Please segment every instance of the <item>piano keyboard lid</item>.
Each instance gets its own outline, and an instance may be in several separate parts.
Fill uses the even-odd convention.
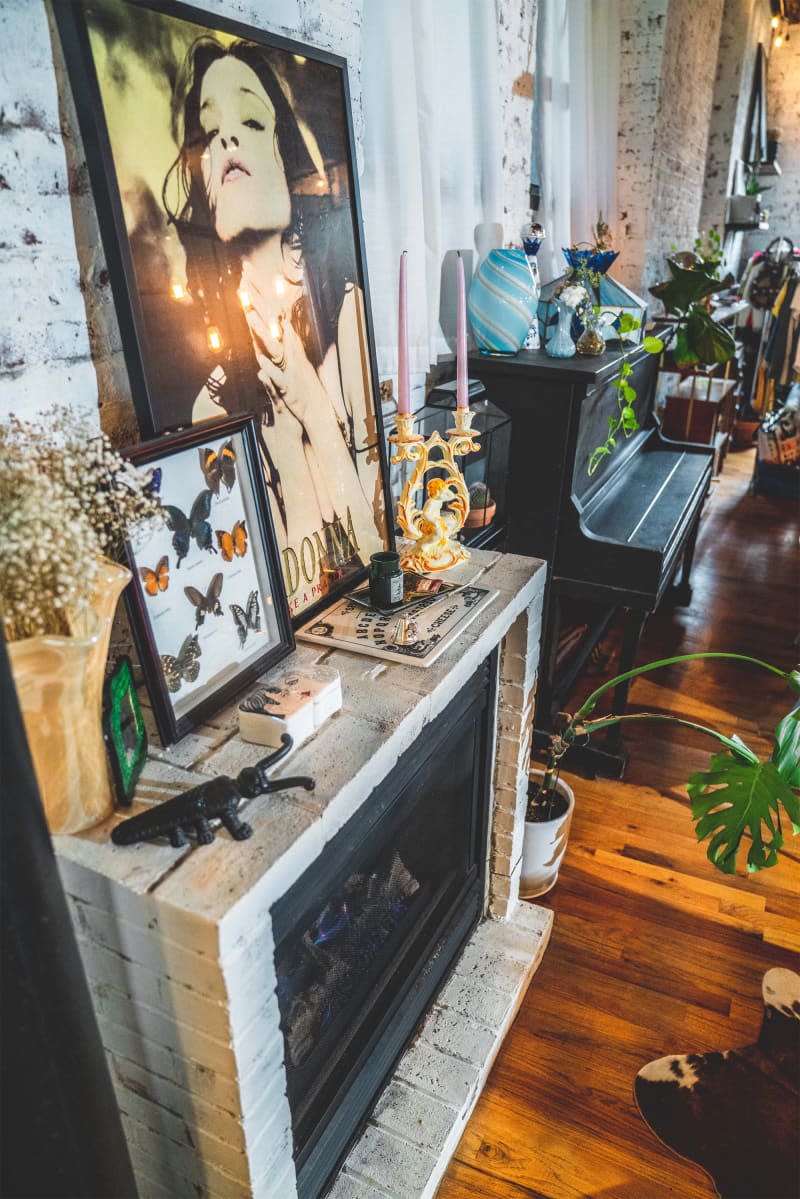
[[[664,449],[637,454],[608,486],[600,491],[581,514],[581,525],[589,536],[631,546],[663,552],[682,525],[684,514],[694,507],[710,475],[710,455]]]

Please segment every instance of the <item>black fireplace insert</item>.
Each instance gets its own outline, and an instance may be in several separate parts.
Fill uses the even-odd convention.
[[[327,846],[318,860],[272,909],[278,991],[300,1199],[317,1199],[335,1176],[349,1146],[369,1114],[395,1064],[479,918],[484,902],[497,653],[486,660],[460,693],[400,759],[391,774]]]

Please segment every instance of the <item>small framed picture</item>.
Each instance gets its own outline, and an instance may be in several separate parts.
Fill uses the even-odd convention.
[[[160,737],[166,746],[174,743],[292,651],[294,640],[277,548],[259,458],[255,420],[250,415],[218,419],[130,448],[125,454],[135,465],[153,467],[152,484],[161,499],[164,520],[129,532],[128,555],[134,581],[126,591],[131,622]]]
[[[102,724],[117,802],[120,806],[129,807],[132,803],[136,785],[147,756],[148,738],[136,688],[130,658],[125,655],[118,658],[111,672],[104,680]]]

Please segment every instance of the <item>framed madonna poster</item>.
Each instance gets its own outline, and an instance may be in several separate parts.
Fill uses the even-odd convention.
[[[278,541],[283,579],[293,619],[303,617],[362,577],[371,554],[394,544],[384,447],[354,161],[346,65],[342,59],[170,0],[63,0],[54,7],[78,112],[141,434],[148,437],[224,414],[255,414],[260,457]]]

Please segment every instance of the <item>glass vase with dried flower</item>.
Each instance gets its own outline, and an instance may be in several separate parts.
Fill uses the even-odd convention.
[[[111,559],[121,553],[126,529],[142,520],[156,519],[161,505],[147,475],[136,470],[113,450],[106,436],[71,409],[55,406],[30,422],[11,415],[0,427],[0,611],[15,683],[48,824],[52,833],[74,833],[104,820],[114,808],[102,731],[102,685],[117,599],[130,578],[130,571]]]

